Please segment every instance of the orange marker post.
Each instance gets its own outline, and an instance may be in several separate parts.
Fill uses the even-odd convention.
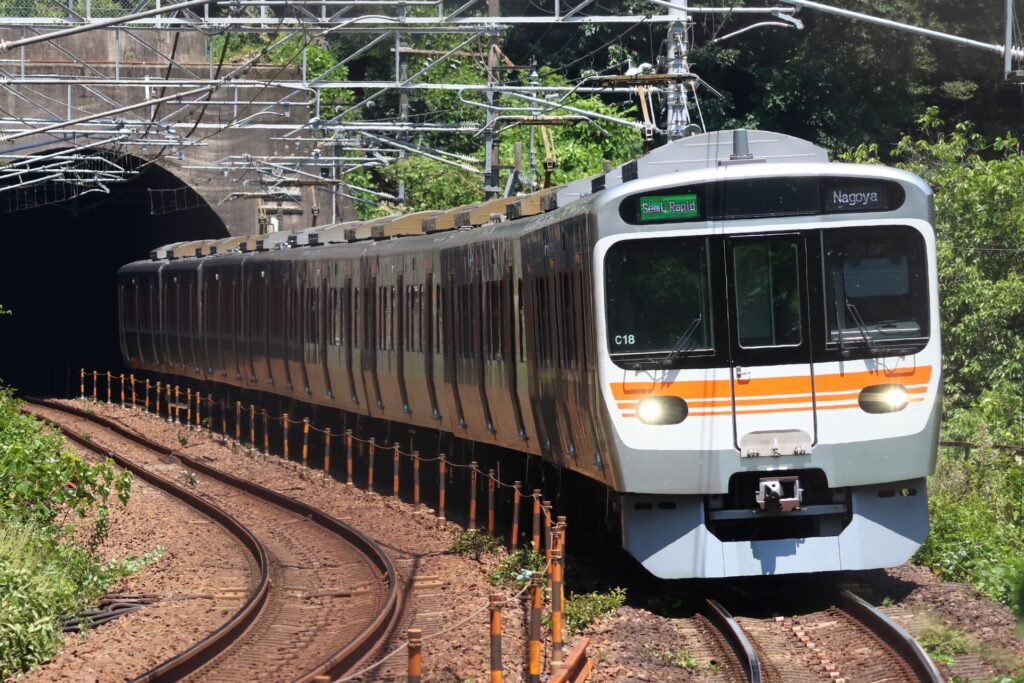
[[[227,415],[227,407],[225,402],[222,400],[217,402],[221,413],[222,431],[222,441],[225,445],[228,440]]]
[[[476,531],[477,527],[476,523],[477,511],[477,474],[478,476],[477,461],[470,462],[470,496],[469,519],[469,531]]]
[[[528,659],[528,683],[540,683],[541,638],[542,598],[542,574],[533,571],[530,581],[531,601],[529,632]]]
[[[240,444],[241,426],[241,405],[240,401],[236,401],[235,422],[235,439],[236,445]]]
[[[157,381],[156,386],[155,409],[155,413],[159,418],[160,412],[161,383],[160,381]]]
[[[120,381],[120,403],[122,408],[126,407],[125,406],[125,376],[122,372],[119,377]]]
[[[514,487],[512,521],[510,545],[513,550],[517,548],[519,532],[519,517],[521,498],[521,481],[514,481]]]
[[[545,554],[545,561],[550,564],[551,556],[551,511],[552,507],[550,501],[544,501],[542,505],[543,511],[544,538]]]
[[[108,370],[106,374],[107,382],[107,404],[111,404],[112,386],[112,373]]]
[[[287,413],[282,414],[283,445],[283,450],[284,458],[286,462],[290,460],[289,455],[289,443],[288,436],[289,418]]]
[[[263,454],[265,457],[269,455],[269,418],[267,409],[265,407],[262,411],[263,443]]]
[[[197,390],[195,394],[195,404],[194,425],[197,430],[202,429],[201,410],[201,393]]]
[[[407,679],[408,683],[421,683],[422,679],[422,630],[417,628],[412,628],[407,630],[408,654]]]
[[[145,412],[149,413],[150,401],[150,380],[148,377],[145,382],[145,399],[144,408]]]
[[[85,369],[81,367],[80,374],[80,398],[83,399],[85,398]]]
[[[551,550],[551,620],[552,634],[551,673],[555,672],[561,668],[563,660],[562,616],[562,552],[558,547]]]
[[[308,444],[310,424],[308,416],[303,419],[303,435],[302,458],[302,464],[303,468],[308,468]]]
[[[249,445],[249,453],[251,454],[256,447],[255,430],[255,420],[256,412],[254,404],[250,404],[249,411],[249,434],[250,438]]]
[[[331,445],[331,431],[328,426],[325,430],[324,456],[323,473],[325,480],[329,474],[330,467]]]
[[[97,393],[98,381],[98,374],[95,370],[92,373],[93,385],[92,398],[95,403],[98,399]]]
[[[353,486],[353,464],[352,441],[352,430],[347,428],[345,432],[346,450],[346,484],[349,486]]]
[[[556,517],[556,530],[558,534],[558,541],[556,545],[563,553],[563,560],[565,557],[565,549],[566,529],[567,525],[566,520],[566,516],[561,515]]]
[[[532,547],[533,553],[539,553],[541,549],[540,541],[541,513],[541,490],[535,488],[532,493],[533,503]]]
[[[173,423],[173,409],[172,392],[170,383],[168,382],[165,386],[165,396],[167,408],[167,419],[168,423]]]
[[[174,424],[180,424],[180,387],[177,385],[175,385],[174,392]]]
[[[504,597],[500,594],[490,594],[489,599],[490,623],[490,683],[502,683],[503,676],[502,655],[502,633],[501,612],[504,602]]]
[[[421,501],[420,486],[420,456],[418,451],[413,451],[413,464],[414,486],[414,504],[418,507]]]
[[[376,445],[375,441],[375,437],[370,437],[368,450],[369,454],[368,471],[368,490],[372,492],[374,484],[374,471],[375,449]]]
[[[130,387],[131,403],[133,408],[135,408],[137,404],[136,392],[135,385],[135,378],[133,372],[130,376]]]
[[[192,392],[190,386],[186,391],[186,416],[185,425],[188,429],[192,429]]]
[[[438,517],[441,523],[445,523],[445,497],[446,489],[445,485],[446,471],[446,464],[445,454],[441,453],[439,461],[439,494]]]
[[[398,499],[400,486],[399,474],[400,466],[400,446],[399,442],[394,442],[393,447],[393,497]]]
[[[495,526],[495,513],[494,509],[495,503],[495,490],[496,486],[495,481],[495,470],[491,468],[488,472],[488,533],[492,535],[494,534]]]

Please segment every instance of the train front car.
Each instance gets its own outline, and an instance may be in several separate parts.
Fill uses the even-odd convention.
[[[614,485],[620,496],[624,545],[651,573],[664,578],[715,577],[875,568],[904,563],[928,534],[926,476],[934,470],[940,415],[941,377],[932,193],[920,177],[885,167],[809,162],[760,163],[741,154],[703,168],[640,179],[607,190],[591,204],[596,227],[594,261],[600,380],[615,457]]]

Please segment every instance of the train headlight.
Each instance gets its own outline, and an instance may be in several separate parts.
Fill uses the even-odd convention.
[[[865,412],[877,414],[882,413],[891,413],[900,411],[908,405],[910,399],[909,392],[902,384],[881,384],[867,387],[861,391],[858,400],[860,406]]]
[[[656,425],[676,424],[684,420],[688,413],[688,407],[685,401],[681,398],[673,396],[657,396],[645,398],[639,401],[636,412],[637,416],[643,424]]]

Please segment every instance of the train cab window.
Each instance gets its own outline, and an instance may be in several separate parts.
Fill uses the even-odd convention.
[[[802,314],[800,289],[798,244],[789,239],[735,243],[732,250],[733,281],[739,345],[744,348],[799,346],[802,340]]]
[[[929,334],[929,318],[926,251],[923,238],[919,232],[907,226],[882,226],[823,230],[825,302],[828,325],[826,349],[839,351],[844,357],[866,357],[919,351],[926,345]]]
[[[705,356],[714,351],[710,306],[708,246],[706,237],[629,240],[616,243],[609,249],[605,258],[605,294],[609,351],[613,362],[628,365],[654,362],[670,366],[689,356]]]

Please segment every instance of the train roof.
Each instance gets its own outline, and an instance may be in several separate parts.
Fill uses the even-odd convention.
[[[172,244],[153,250],[150,258],[155,261],[213,256],[232,251],[253,252],[325,244],[388,240],[398,237],[421,236],[467,228],[499,226],[503,220],[514,220],[547,213],[573,204],[604,189],[641,179],[708,169],[726,165],[750,163],[792,164],[797,163],[829,163],[825,149],[799,138],[769,131],[728,130],[696,135],[671,142],[605,173],[524,195],[498,198],[468,206],[462,206],[443,211],[424,211],[369,220],[338,223],[297,230]]]

